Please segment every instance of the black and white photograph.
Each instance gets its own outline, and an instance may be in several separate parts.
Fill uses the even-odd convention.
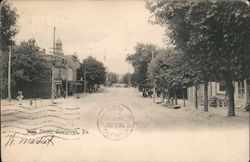
[[[2,0],[0,4],[0,49],[1,139],[1,161],[6,162],[249,162],[250,158],[250,15],[250,0],[58,0]]]

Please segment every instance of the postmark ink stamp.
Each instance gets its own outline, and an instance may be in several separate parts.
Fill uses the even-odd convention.
[[[134,117],[131,110],[126,106],[121,104],[112,104],[110,105],[106,105],[100,112],[98,116],[97,123],[98,128],[101,134],[105,137],[111,140],[121,140],[129,136],[132,131],[134,127]]]

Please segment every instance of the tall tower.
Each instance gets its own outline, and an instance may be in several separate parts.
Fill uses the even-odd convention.
[[[55,53],[55,55],[64,55],[63,52],[62,47],[62,43],[60,39],[59,38],[56,42]]]

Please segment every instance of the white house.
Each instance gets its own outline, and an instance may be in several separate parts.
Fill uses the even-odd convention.
[[[244,80],[246,81],[242,81],[234,82],[234,93],[235,103],[236,107],[243,108],[244,108],[247,101],[248,98],[249,100],[250,93],[249,88],[250,90],[250,81]],[[208,96],[210,100],[209,101],[211,104],[212,100],[211,98],[215,98],[223,102],[219,105],[217,106],[223,106],[224,102],[226,104],[227,97],[226,96],[226,88],[223,82],[209,82],[208,87]],[[202,105],[203,104],[204,94],[204,89],[203,85],[199,85],[198,90],[198,103]],[[194,101],[195,89],[194,87],[189,87],[187,91],[188,95],[188,100],[193,101]]]

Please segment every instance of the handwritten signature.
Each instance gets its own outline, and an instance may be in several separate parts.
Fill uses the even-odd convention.
[[[33,130],[27,130],[27,134],[25,135],[32,134],[30,135],[47,134],[40,137],[33,138],[31,137],[23,137],[17,136],[17,132],[15,132],[12,134],[7,135],[7,141],[5,145],[5,147],[9,146],[13,146],[17,144],[35,144],[52,145],[52,146],[54,145],[54,141],[52,141],[56,138],[60,138],[65,140],[69,140],[71,139],[64,138],[57,136],[57,134],[70,135],[85,135],[89,134],[89,131],[85,129],[80,129],[72,131],[73,130],[63,129],[59,130],[59,129],[54,130],[50,129],[46,130],[40,129],[39,131]]]
[[[5,145],[5,147],[10,146],[12,146],[18,144],[39,144],[50,145],[48,144],[54,145],[54,144],[53,140],[55,136],[53,135],[45,135],[40,137],[34,138],[30,138],[20,137],[16,136],[16,133],[7,136],[9,137]]]

